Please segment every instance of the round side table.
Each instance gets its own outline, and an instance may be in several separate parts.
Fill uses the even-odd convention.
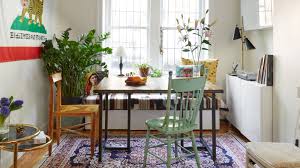
[[[0,135],[0,149],[12,152],[14,153],[14,168],[17,168],[17,160],[18,152],[25,152],[37,150],[47,147],[49,147],[49,157],[51,154],[52,139],[48,136],[46,136],[46,143],[38,144],[34,144],[33,138],[37,136],[40,132],[40,130],[36,127],[32,125],[24,124],[18,124],[16,125],[10,125],[9,132],[6,134]]]

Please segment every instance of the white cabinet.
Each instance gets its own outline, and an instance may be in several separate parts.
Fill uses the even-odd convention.
[[[227,119],[246,137],[251,141],[259,142],[264,141],[272,141],[272,87],[263,85],[256,82],[248,81],[243,80],[237,77],[226,75],[226,102],[230,110],[230,114]]]
[[[273,6],[273,0],[241,0],[241,14],[243,18],[244,24],[244,28],[246,31],[249,30],[254,30],[272,27],[273,23],[272,24]]]

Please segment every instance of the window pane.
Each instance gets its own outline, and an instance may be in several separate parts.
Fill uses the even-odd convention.
[[[148,11],[148,0],[111,0],[111,31],[110,29],[111,35],[109,47],[110,45],[115,50],[119,46],[124,46],[126,50],[128,57],[124,58],[124,63],[126,67],[126,62],[133,63],[140,63],[145,61],[147,56],[147,40],[148,42],[147,36],[148,28],[147,30],[148,23],[148,19],[147,15]]]

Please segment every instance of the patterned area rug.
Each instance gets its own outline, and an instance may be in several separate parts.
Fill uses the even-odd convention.
[[[110,150],[105,150],[102,163],[98,163],[98,147],[96,152],[95,150],[96,156],[92,159],[90,159],[90,148],[89,139],[73,135],[64,135],[61,144],[58,146],[54,146],[52,156],[44,160],[39,167],[45,168],[60,167],[64,168],[75,167],[92,167],[119,168],[117,167],[131,168],[142,167],[143,160],[145,139],[136,137],[131,140],[132,151],[129,155],[126,151]],[[213,163],[210,156],[207,151],[203,150],[200,151],[200,157],[201,167],[206,168],[211,168],[215,167],[220,168],[235,168],[244,167],[245,161],[245,150],[243,142],[231,134],[226,134],[217,136],[217,163]],[[183,167],[191,168],[196,166],[194,157],[189,157],[173,163],[172,167],[182,168]],[[159,160],[154,157],[149,156],[147,163],[148,163],[147,167],[156,168],[166,167]],[[126,144],[126,138],[110,138],[108,143],[119,144]],[[152,151],[158,154],[164,159],[166,155],[166,148],[162,147],[163,148],[157,148]],[[206,137],[205,140],[211,145],[210,137]],[[153,140],[151,145],[160,143],[154,140]],[[187,141],[185,143],[186,147],[192,143]],[[180,150],[179,155],[183,153]]]

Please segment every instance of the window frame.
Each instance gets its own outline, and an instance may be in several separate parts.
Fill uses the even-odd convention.
[[[162,16],[162,0],[147,0],[148,6],[147,18],[148,22],[146,27],[138,27],[132,26],[134,27],[120,26],[114,28],[126,28],[124,29],[135,28],[140,29],[142,28],[147,30],[147,53],[148,59],[147,57],[148,62],[142,62],[143,59],[140,59],[141,63],[147,63],[151,65],[156,65],[153,67],[165,70],[169,70],[163,64],[163,56],[161,50],[163,46],[163,30],[175,30],[175,27],[163,27],[161,22]],[[100,0],[98,7],[99,10],[98,15],[98,22],[99,20],[98,28],[99,32],[111,32],[112,28],[110,19],[111,17],[111,0]],[[208,0],[198,0],[203,2],[199,4],[200,14],[198,15],[202,17],[208,7]],[[208,54],[207,56],[203,58],[209,58]]]

